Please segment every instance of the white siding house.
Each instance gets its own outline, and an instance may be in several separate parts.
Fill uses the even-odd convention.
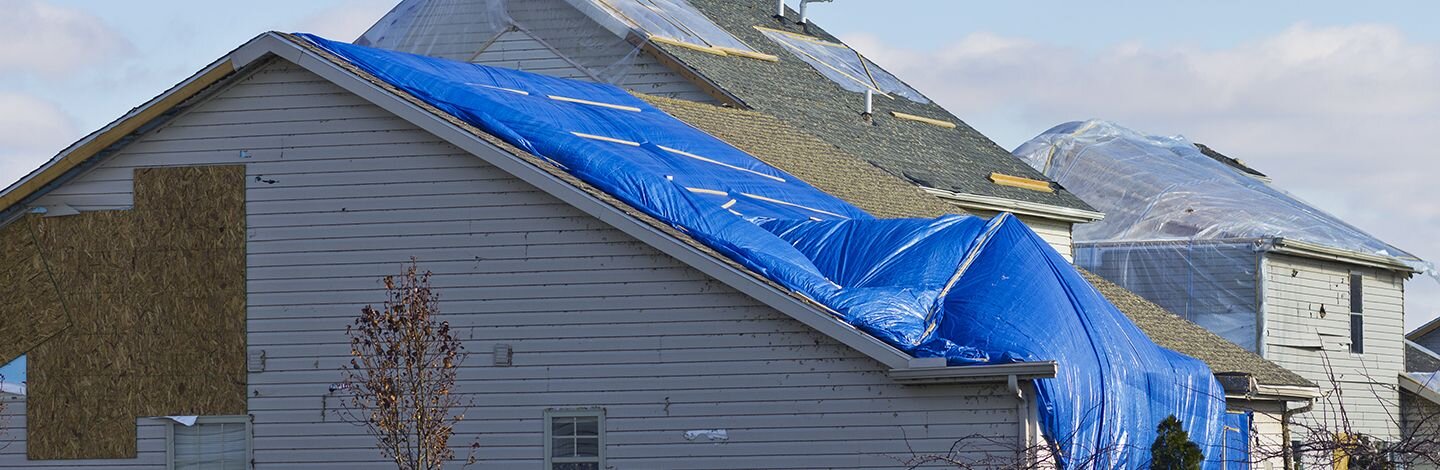
[[[350,353],[344,330],[363,305],[384,301],[378,278],[395,273],[412,257],[434,274],[444,316],[457,330],[472,354],[461,369],[459,392],[475,399],[453,443],[479,442],[480,469],[540,468],[545,460],[546,414],[595,413],[600,419],[606,468],[890,468],[921,453],[946,453],[957,440],[983,434],[992,445],[967,450],[969,456],[1003,453],[1036,439],[1027,380],[1053,374],[1053,363],[970,368],[912,367],[908,357],[579,189],[274,34],[259,37],[220,62],[238,70],[178,109],[182,111],[27,204],[31,207],[69,207],[82,212],[130,207],[134,169],[160,166],[237,165],[246,166],[248,407],[250,469],[335,469],[386,468],[362,429],[338,420],[335,384]],[[16,401],[2,424],[11,444],[0,450],[2,468],[168,468],[180,424],[162,418],[141,418],[136,460],[27,461],[23,402]],[[514,352],[509,365],[498,365],[491,353],[502,345]]]

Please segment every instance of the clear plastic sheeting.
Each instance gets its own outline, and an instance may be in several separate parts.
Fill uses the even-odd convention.
[[[354,42],[359,45],[402,51],[454,60],[468,61],[480,52],[481,48],[512,28],[513,22],[507,8],[508,0],[404,0]]]
[[[1257,290],[1256,279],[1260,253],[1255,241],[1215,241],[1188,240],[1177,242],[1155,242],[1079,243],[1075,252],[1075,262],[1096,274],[1140,293],[1153,302],[1251,351],[1256,351],[1259,340]]]
[[[354,44],[467,62],[485,62],[549,75],[649,89],[645,77],[657,64],[640,55],[648,41],[666,41],[720,54],[757,58],[763,56],[711,21],[684,0],[405,0],[356,40]]]
[[[790,32],[760,27],[755,27],[768,38],[780,45],[811,66],[819,73],[848,91],[861,92],[868,90],[887,96],[891,94],[898,95],[919,103],[930,103],[927,98],[846,45],[822,40],[814,37]]]
[[[1429,266],[1411,254],[1394,247],[1264,181],[1204,154],[1186,138],[1145,135],[1107,121],[1068,122],[1049,130],[1017,148],[1014,154],[1106,214],[1102,221],[1075,226],[1076,263],[1256,352],[1259,297],[1256,292],[1260,254],[1274,247],[1277,240],[1297,241],[1364,255],[1389,257],[1426,271]]]
[[[684,0],[569,0],[573,2],[588,2],[604,7],[618,20],[630,25],[633,30],[646,36],[658,36],[698,46],[719,48],[725,50],[755,52],[753,49],[717,25]]]
[[[951,365],[1058,360],[1057,378],[1038,380],[1036,401],[1044,433],[1052,438],[1065,468],[1076,468],[1097,452],[1106,468],[1140,468],[1146,464],[1158,421],[1176,414],[1210,459],[1208,468],[1221,468],[1225,405],[1221,386],[1201,361],[1158,347],[1035,233],[1007,213],[989,220],[965,215],[933,219],[879,219],[668,115],[616,87],[343,44],[306,35],[310,41],[384,81],[545,161],[660,221],[673,226],[726,257],[829,310],[831,314],[898,349],[918,357],[944,357]]]

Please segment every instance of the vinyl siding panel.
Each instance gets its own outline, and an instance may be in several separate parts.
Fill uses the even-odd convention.
[[[1030,216],[1018,215],[1019,219],[1066,259],[1074,262],[1074,251],[1072,233],[1072,223],[1053,220]],[[988,218],[996,216],[997,212],[962,207],[963,210],[971,214]]]
[[[1403,430],[1417,442],[1432,442],[1440,438],[1440,405],[1425,398],[1406,391],[1400,391],[1400,402]],[[1433,470],[1440,467],[1421,458],[1419,462],[1414,462],[1410,468],[1418,470]]]
[[[412,256],[434,273],[442,310],[472,354],[461,369],[459,391],[475,401],[453,442],[458,446],[479,439],[480,469],[539,468],[542,456],[542,418],[545,408],[600,406],[606,408],[609,465],[618,468],[890,468],[913,453],[944,453],[959,438],[979,434],[1005,442],[1019,442],[1018,400],[1001,385],[900,386],[887,377],[884,366],[445,143],[280,60],[154,132],[40,202],[72,201],[86,211],[130,206],[130,169],[156,165],[247,164],[248,349],[265,357],[263,371],[249,374],[249,408],[253,416],[256,469],[386,469],[362,429],[340,421],[336,411],[342,397],[331,391],[350,352],[344,330],[362,306],[385,300],[378,278],[398,272]],[[726,429],[731,437],[722,445],[684,440],[685,430]],[[498,343],[514,347],[513,367],[494,367],[490,353]],[[974,455],[1002,451],[997,448],[977,448]]]
[[[1284,403],[1270,401],[1257,401],[1232,398],[1227,398],[1227,406],[1230,411],[1250,412],[1252,416],[1251,425],[1251,458],[1260,458],[1267,455],[1279,456],[1287,444],[1285,439],[1283,417]],[[1254,462],[1250,468],[1257,470],[1284,470],[1283,458],[1275,457]]]
[[[1315,409],[1297,418],[1329,424],[1333,428],[1339,419],[1341,403],[1356,431],[1388,439],[1397,436],[1399,411],[1396,378],[1403,369],[1403,283],[1406,278],[1391,271],[1271,253],[1266,260],[1267,267],[1264,286],[1267,358],[1319,384],[1323,393],[1332,395],[1317,400]],[[1349,275],[1353,272],[1363,274],[1364,355],[1350,353]],[[1335,388],[1341,391],[1342,401],[1332,393]]]

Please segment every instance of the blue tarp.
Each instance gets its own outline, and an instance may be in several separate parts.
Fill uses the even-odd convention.
[[[389,84],[549,162],[630,205],[686,233],[738,263],[833,310],[837,317],[916,357],[944,357],[952,364],[1057,360],[1060,366],[1057,378],[1036,381],[1043,433],[1057,444],[1069,468],[1081,466],[1097,449],[1107,451],[1100,467],[1143,468],[1157,423],[1171,414],[1178,416],[1218,469],[1225,414],[1222,389],[1202,362],[1156,346],[1049,246],[1013,216],[1003,215],[990,219],[954,215],[933,219],[879,219],[668,115],[616,87],[356,46],[303,34],[308,40]]]
[[[1225,463],[1224,470],[1249,470],[1251,466],[1251,424],[1253,417],[1253,412],[1246,411],[1244,412],[1230,412],[1226,414],[1225,433]]]

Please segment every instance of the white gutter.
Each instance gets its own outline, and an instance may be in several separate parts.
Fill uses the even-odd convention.
[[[1274,385],[1256,384],[1254,388],[1255,394],[1261,396],[1310,400],[1321,397],[1321,393],[1318,387],[1294,386]]]
[[[1288,254],[1326,260],[1340,261],[1390,270],[1411,273],[1421,272],[1397,258],[1381,255],[1365,253],[1329,247],[1323,245],[1291,239],[1275,238],[1273,252]]]
[[[1440,393],[1426,386],[1415,379],[1404,373],[1398,374],[1400,388],[1406,391],[1422,397],[1436,404],[1440,404]]]
[[[1064,222],[1079,223],[1085,223],[1098,221],[1104,219],[1104,214],[1100,212],[1024,201],[1019,201],[998,197],[956,192],[947,190],[927,187],[921,187],[925,192],[964,207],[997,212],[1008,212],[1016,214],[1045,218]]]
[[[1019,380],[1029,380],[1055,377],[1059,368],[1055,361],[976,365],[946,367],[943,358],[912,359],[910,366],[890,370],[889,376],[899,383],[912,384],[961,383],[991,382],[998,378],[1002,379],[1012,388],[1012,392],[1018,393],[1017,384]]]

